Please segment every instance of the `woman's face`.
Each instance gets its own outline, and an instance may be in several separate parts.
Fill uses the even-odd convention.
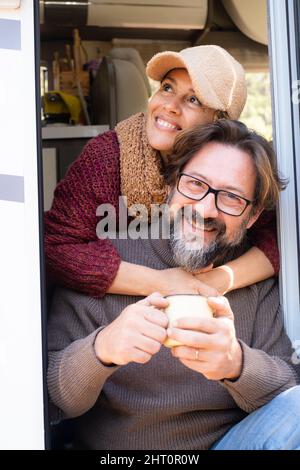
[[[191,128],[198,124],[207,124],[213,121],[215,111],[209,108],[205,108],[199,101],[196,96],[187,70],[182,68],[174,69],[168,73],[161,83],[160,88],[151,99],[148,106],[146,130],[148,139],[151,146],[163,154],[167,154],[172,150],[175,139],[178,133],[182,130]]]

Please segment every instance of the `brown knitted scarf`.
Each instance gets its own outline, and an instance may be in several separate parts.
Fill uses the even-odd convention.
[[[115,128],[120,146],[120,159],[121,191],[122,195],[127,197],[128,206],[135,204],[144,204],[150,212],[151,203],[161,204],[166,199],[167,193],[167,186],[161,173],[162,169],[162,162],[159,152],[152,148],[149,143],[146,134],[146,120],[143,113],[139,113],[119,123]]]

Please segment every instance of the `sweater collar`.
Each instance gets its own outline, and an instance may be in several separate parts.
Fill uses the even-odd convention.
[[[151,203],[161,204],[165,199],[167,195],[167,187],[162,172],[162,160],[159,152],[152,148],[149,143],[146,132],[146,118],[143,113],[139,113],[123,121],[118,124],[115,129],[120,147],[120,161],[121,191],[122,195],[127,197],[128,206],[135,204],[144,204],[150,212]]]
[[[148,246],[151,250],[153,254],[153,251],[159,259],[167,266],[170,268],[178,267],[178,264],[174,261],[173,254],[171,250],[169,240],[167,239],[150,239],[149,242]]]
[[[162,238],[161,223],[161,218],[157,221],[153,222],[149,225],[148,232],[148,239],[146,240],[142,239],[142,243],[144,248],[148,253],[151,257],[155,253],[156,257],[165,265],[171,268],[178,267],[174,260],[170,245],[169,239],[165,238]]]

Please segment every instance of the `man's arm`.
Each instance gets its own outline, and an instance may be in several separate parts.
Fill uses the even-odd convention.
[[[155,293],[136,303],[128,306],[109,324],[105,324],[106,312],[102,308],[101,301],[68,290],[60,290],[56,294],[51,311],[48,329],[48,346],[49,352],[48,385],[50,397],[55,406],[62,410],[66,417],[76,417],[88,411],[95,403],[106,381],[119,366],[134,362],[143,364],[148,362],[160,349],[166,337],[167,317],[160,309],[168,306],[168,301],[159,294]]]
[[[282,392],[298,384],[299,382],[300,370],[299,366],[293,364],[291,359],[293,352],[290,341],[284,329],[283,318],[279,302],[278,285],[274,279],[262,284],[258,303],[258,307],[253,334],[253,339],[251,347],[240,341],[243,354],[243,358],[242,371],[238,379],[233,381],[225,379],[222,383],[227,389],[239,407],[249,413],[269,402],[269,401]]]
[[[48,326],[48,370],[47,377],[49,394],[52,403],[62,411],[64,416],[69,418],[79,416],[93,406],[98,397],[105,382],[118,367],[106,367],[97,359],[94,348],[94,343],[98,333],[106,326],[101,324],[97,329],[90,312],[97,308],[97,299],[91,299],[81,294],[59,288],[54,295]]]

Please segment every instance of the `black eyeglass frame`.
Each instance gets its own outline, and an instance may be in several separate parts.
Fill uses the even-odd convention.
[[[182,172],[179,175],[177,183],[177,191],[185,197],[192,200],[199,201],[203,200],[209,193],[213,193],[215,197],[215,203],[216,207],[219,211],[231,216],[235,217],[239,217],[244,213],[248,206],[254,203],[256,201],[252,200],[252,201],[245,198],[229,191],[223,190],[217,190],[213,188],[206,182],[198,178],[188,174]],[[241,199],[245,201],[246,205],[241,213],[237,215],[235,214],[231,214],[219,208],[217,203],[218,199],[218,194],[221,192],[225,192]],[[208,189],[204,196],[199,199],[200,198],[195,198],[188,196],[180,191],[179,188],[180,180],[182,176],[187,176],[196,180],[208,186]]]

